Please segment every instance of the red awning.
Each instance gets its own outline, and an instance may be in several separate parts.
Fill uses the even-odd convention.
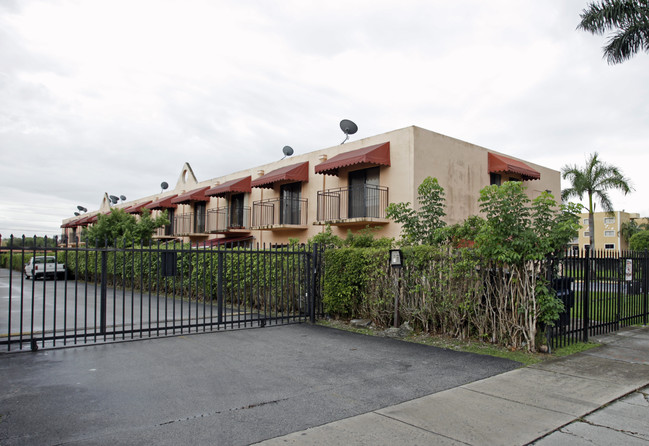
[[[365,164],[375,166],[390,166],[390,143],[387,142],[339,154],[315,166],[315,173],[338,176],[338,168],[354,165]]]
[[[222,197],[229,193],[247,193],[251,192],[251,176],[246,176],[248,177],[232,180],[224,183],[211,188],[204,194],[207,196],[211,196]]]
[[[75,226],[87,226],[90,222],[89,220],[96,216],[94,215],[87,215],[80,219],[75,222]]]
[[[273,171],[251,182],[251,187],[266,188],[272,189],[275,183],[280,182],[308,182],[308,175],[309,163],[307,160],[306,162],[290,165]]]
[[[143,203],[131,206],[124,209],[125,212],[131,214],[137,214],[141,213],[143,208],[147,205],[151,203],[152,203],[151,199],[150,201],[143,202]]]
[[[211,187],[207,186],[187,192],[176,197],[171,200],[171,203],[176,204],[189,204],[193,201],[197,201],[206,202],[211,199],[205,195],[205,192]]]
[[[176,195],[172,195],[166,197],[155,200],[144,207],[151,210],[157,210],[169,208],[175,208],[178,206],[175,204],[171,204],[171,200],[178,196]]]
[[[516,160],[500,155],[492,153],[488,153],[488,163],[489,173],[513,173],[521,175],[524,180],[535,180],[540,179],[540,173],[521,161]]]

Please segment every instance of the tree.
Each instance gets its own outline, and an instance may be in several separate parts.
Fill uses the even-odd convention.
[[[420,206],[419,210],[415,210],[410,207],[410,203],[393,203],[389,204],[386,210],[386,215],[397,222],[402,224],[402,235],[403,241],[407,244],[426,244],[430,245],[438,242],[441,235],[440,229],[447,224],[442,220],[445,216],[444,207],[445,205],[444,190],[439,184],[438,180],[429,176],[422,181],[418,188],[418,201]]]
[[[588,202],[590,245],[591,249],[595,246],[594,219],[595,200],[599,201],[605,212],[613,212],[614,208],[608,193],[609,190],[621,190],[625,195],[633,190],[629,179],[625,178],[618,168],[600,161],[596,151],[587,160],[583,169],[575,165],[567,165],[562,168],[562,178],[571,181],[571,187],[562,190],[562,197],[564,201],[577,196],[581,201],[586,194]]]
[[[609,64],[616,64],[627,60],[641,50],[649,52],[649,0],[602,0],[598,2],[591,3],[580,14],[581,21],[577,28],[597,35],[601,35],[608,31],[614,31],[604,47],[604,54]]]
[[[630,239],[630,249],[636,251],[640,251],[649,250],[649,230],[645,230],[635,233]]]
[[[620,228],[620,234],[623,239],[628,243],[633,235],[644,230],[649,230],[649,223],[642,223],[638,224],[636,220],[634,219],[627,222],[621,223]]]
[[[125,212],[121,209],[114,209],[107,215],[100,214],[96,223],[87,230],[86,235],[87,240],[92,244],[102,245],[105,244],[111,246],[116,242],[126,241],[126,243],[139,242],[145,243],[151,240],[153,233],[156,229],[165,225],[169,224],[166,211],[155,218],[152,218],[149,210],[144,209],[139,221],[132,215]]]
[[[551,255],[559,255],[577,233],[579,225],[578,208],[575,204],[564,205],[557,212],[555,198],[546,191],[532,201],[527,196],[521,182],[505,182],[500,186],[492,185],[482,189],[480,195],[480,209],[487,216],[476,237],[476,254],[488,262],[485,272],[487,276],[485,304],[496,322],[493,335],[496,341],[506,339],[516,348],[525,340],[529,350],[535,351],[539,321],[551,325],[558,317],[563,306],[549,287],[547,258]]]

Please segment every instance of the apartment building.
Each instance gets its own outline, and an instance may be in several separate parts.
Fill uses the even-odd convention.
[[[376,236],[399,237],[400,225],[386,218],[385,209],[389,203],[400,202],[417,203],[417,188],[426,176],[436,177],[446,193],[446,221],[450,224],[460,222],[469,216],[479,214],[479,192],[484,186],[512,180],[523,181],[529,198],[534,198],[546,190],[560,197],[560,175],[558,171],[418,127],[413,126],[288,158],[199,182],[188,163],[183,165],[175,188],[114,206],[136,215],[146,208],[155,213],[167,210],[171,224],[159,230],[156,239],[176,239],[202,246],[234,241],[250,241],[256,243],[281,244],[295,238],[303,242],[330,226],[335,234],[344,237],[348,230],[356,231],[369,226],[377,228]],[[112,207],[109,197],[105,195],[99,209],[79,217],[64,219],[62,226],[65,237],[70,240],[79,235],[80,228],[93,224],[100,213],[109,213]]]
[[[623,211],[615,211],[610,213],[604,212],[598,212],[594,213],[594,218],[595,250],[612,251],[619,252],[629,249],[628,241],[624,239],[621,229],[623,225],[635,220],[638,224],[647,222],[647,218],[640,218],[639,213],[630,213]],[[590,234],[588,218],[588,213],[579,214],[581,227],[579,231],[579,235],[571,242],[571,246],[575,249],[583,250],[586,246],[590,246]]]

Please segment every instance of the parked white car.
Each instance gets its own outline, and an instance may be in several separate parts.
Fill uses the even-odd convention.
[[[62,278],[65,277],[66,269],[65,264],[58,262],[55,256],[33,256],[25,266],[25,275],[27,279],[33,278],[35,279],[40,278],[44,278],[45,276]]]

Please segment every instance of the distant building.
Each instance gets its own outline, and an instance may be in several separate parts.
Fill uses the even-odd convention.
[[[639,214],[620,211],[615,211],[611,213],[603,212],[598,212],[594,213],[595,250],[612,251],[618,252],[630,249],[629,245],[622,235],[621,230],[623,224],[628,223],[634,220],[639,224],[648,222],[646,218],[640,218]],[[585,247],[590,245],[589,216],[587,212],[580,214],[580,221],[581,227],[579,231],[579,235],[571,242],[571,246],[575,249],[583,250]]]
[[[417,188],[427,176],[437,177],[446,194],[446,221],[450,224],[460,222],[469,216],[479,214],[479,191],[486,186],[512,180],[524,182],[528,196],[533,199],[546,190],[560,197],[560,175],[558,171],[512,157],[466,142],[417,127],[406,128],[295,156],[204,181],[198,181],[188,163],[184,165],[174,188],[161,193],[114,205],[136,215],[144,208],[157,212],[167,209],[172,223],[155,234],[158,239],[176,239],[201,245],[208,245],[234,241],[249,241],[257,243],[282,244],[294,238],[304,242],[330,225],[335,233],[343,238],[349,229],[356,231],[367,226],[378,227],[376,236],[399,237],[401,226],[386,217],[385,210],[389,203],[400,202],[417,203]],[[64,238],[73,242],[83,227],[95,223],[98,213],[108,213],[111,208],[109,197],[105,195],[100,208],[80,217],[68,218],[63,221]]]

